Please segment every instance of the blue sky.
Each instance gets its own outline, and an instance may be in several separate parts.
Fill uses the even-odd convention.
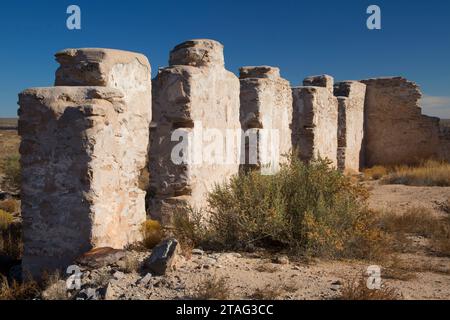
[[[298,85],[306,76],[325,73],[332,75],[338,80],[361,79],[371,77],[401,75],[419,83],[424,93],[424,113],[450,119],[450,0],[408,1],[404,0],[386,1],[377,0],[313,1],[214,0],[158,1],[55,0],[16,1],[1,2],[0,17],[0,117],[11,117],[16,115],[18,93],[28,87],[51,86],[57,65],[52,54],[61,49],[73,47],[107,47],[141,52],[148,56],[152,65],[154,75],[158,68],[166,66],[170,49],[184,40],[195,38],[213,38],[225,44],[226,68],[237,73],[239,67],[246,65],[271,65],[280,67],[283,76],[291,81],[292,85]],[[66,8],[72,4],[80,5],[82,12],[82,30],[72,32],[66,28]],[[366,8],[372,4],[380,5],[382,12],[382,30],[369,31],[366,27]]]

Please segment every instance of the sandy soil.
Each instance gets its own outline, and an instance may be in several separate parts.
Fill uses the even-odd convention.
[[[162,277],[151,277],[149,281],[142,281],[146,274],[132,273],[127,274],[110,268],[90,271],[83,279],[84,283],[95,283],[106,274],[112,278],[107,286],[106,295],[108,299],[189,299],[195,297],[198,286],[214,279],[223,279],[232,299],[251,299],[259,289],[269,298],[300,300],[307,299],[338,299],[342,286],[349,281],[355,280],[367,271],[370,263],[357,261],[328,261],[318,260],[307,263],[299,261],[290,261],[286,264],[280,263],[275,257],[262,252],[249,254],[241,253],[227,253],[199,252],[188,259],[182,258],[176,271]],[[430,256],[426,249],[427,243],[426,239],[416,238],[412,253],[402,254],[397,257],[405,264],[409,266],[409,270],[394,275],[389,272],[381,274],[383,285],[396,289],[403,299],[450,299],[450,258]],[[371,196],[369,203],[375,209],[389,208],[393,210],[403,211],[409,207],[418,206],[427,207],[436,214],[444,214],[439,208],[439,203],[448,199],[450,192],[450,188],[429,187],[425,188],[381,185],[375,182],[370,182]],[[141,261],[148,257],[149,253],[130,252]]]

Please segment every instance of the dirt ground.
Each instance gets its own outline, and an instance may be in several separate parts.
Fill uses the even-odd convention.
[[[149,281],[144,281],[146,274],[118,272],[110,268],[91,271],[82,281],[95,283],[102,274],[112,275],[106,290],[108,299],[188,299],[195,298],[200,286],[217,281],[224,292],[228,293],[230,299],[290,299],[295,300],[338,299],[343,285],[358,278],[367,271],[370,263],[358,261],[331,261],[317,260],[308,262],[283,260],[265,253],[219,253],[199,251],[188,259],[182,258],[176,271],[162,277],[151,277]],[[414,243],[413,253],[401,254],[397,257],[403,265],[414,266],[397,274],[386,273],[381,275],[383,285],[394,289],[401,295],[401,299],[450,299],[450,258],[431,256],[426,249],[427,244],[425,239],[417,238]],[[370,182],[371,196],[369,203],[375,209],[388,208],[392,210],[404,211],[408,207],[420,206],[429,208],[437,215],[443,214],[438,204],[450,197],[450,188],[393,186],[380,185],[376,182]],[[129,252],[142,262],[150,253]],[[218,282],[221,278],[224,282]]]

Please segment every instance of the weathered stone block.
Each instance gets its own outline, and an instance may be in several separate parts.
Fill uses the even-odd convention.
[[[145,204],[137,205],[137,196],[140,192],[136,180],[130,177],[128,167],[135,167],[135,162],[129,162],[125,155],[129,148],[128,141],[123,139],[122,132],[128,130],[127,124],[121,121],[123,113],[129,108],[121,91],[117,89],[100,87],[55,87],[49,88],[28,89],[19,95],[19,133],[22,139],[20,148],[22,171],[22,214],[24,222],[24,247],[23,268],[37,275],[44,269],[51,270],[67,266],[83,253],[95,247],[107,246],[121,248],[130,243],[141,240],[140,225],[145,219]]]
[[[414,83],[400,77],[380,78],[360,81],[367,85],[365,104],[365,133],[364,144],[365,164],[369,167],[376,165],[387,165],[416,164],[422,160],[438,156],[439,144],[439,119],[422,115],[419,100],[422,96],[419,87]]]
[[[366,86],[358,81],[346,81],[335,84],[334,93],[338,98],[338,168],[343,171],[348,172],[358,172],[363,165],[362,148],[364,129],[364,105]]]
[[[151,186],[150,212],[153,217],[161,219],[170,218],[176,205],[187,205],[197,208],[205,207],[207,193],[212,190],[215,184],[224,182],[239,171],[240,140],[236,130],[240,130],[239,113],[239,80],[235,75],[223,68],[223,47],[220,43],[210,40],[191,40],[175,47],[170,55],[171,66],[159,70],[157,77],[153,81],[153,119],[154,125],[151,132],[150,162]],[[184,152],[178,150],[181,144],[184,148]],[[181,161],[173,159],[182,157]]]
[[[304,84],[314,84],[323,86],[324,87],[312,86],[306,86],[293,88],[293,145],[298,151],[301,160],[308,161],[318,157],[329,159],[334,167],[337,167],[337,152],[338,146],[337,142],[338,120],[338,103],[337,99],[333,94],[333,89],[332,78],[328,76],[307,78]]]
[[[286,160],[285,155],[289,154],[292,148],[292,133],[291,129],[292,121],[292,92],[289,81],[280,77],[280,73],[278,68],[263,66],[256,67],[244,67],[240,69],[240,118],[242,129],[250,135],[255,135],[257,141],[252,145],[251,141],[247,141],[245,150],[246,156],[246,165],[257,165],[262,166],[263,172],[271,173],[278,170],[280,162]],[[252,158],[256,158],[257,162],[253,163]],[[256,129],[250,133],[248,129]],[[244,136],[241,141],[245,143]],[[251,136],[246,139],[253,139]]]

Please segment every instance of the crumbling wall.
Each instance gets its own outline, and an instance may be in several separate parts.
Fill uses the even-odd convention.
[[[418,86],[412,82],[400,77],[371,79],[362,81],[367,87],[365,103],[365,133],[364,142],[365,166],[370,167],[376,165],[386,165],[415,164],[425,159],[437,157],[439,148],[439,119],[422,115],[419,100],[422,96]]]
[[[338,120],[338,102],[333,93],[333,89],[334,81],[332,77],[325,75],[306,78],[304,81],[304,86],[293,88],[293,145],[298,151],[301,160],[306,161],[319,157],[329,159],[334,167],[337,167],[337,152],[338,146],[337,142]]]
[[[151,215],[166,222],[173,212],[174,206],[187,205],[199,209],[206,206],[207,193],[218,183],[223,183],[231,176],[238,173],[240,150],[239,93],[239,79],[224,68],[223,46],[214,40],[191,40],[176,46],[170,54],[170,66],[159,70],[157,77],[153,81],[153,113],[154,125],[151,132],[150,165],[151,179],[151,197],[149,205]],[[190,152],[182,152],[183,148]]]
[[[147,59],[142,55],[120,51],[101,49],[69,49],[55,55],[61,64],[56,75],[56,87],[25,90],[19,97],[19,132],[22,138],[20,150],[23,176],[22,187],[22,213],[24,220],[24,247],[23,268],[37,275],[44,269],[50,270],[65,267],[81,254],[95,247],[108,247],[122,248],[128,244],[141,240],[140,226],[146,220],[145,203],[145,191],[139,188],[139,176],[146,163],[149,135],[149,122],[151,118],[151,95],[150,66]]]
[[[440,127],[439,148],[439,159],[444,160],[450,162],[450,127],[442,126]]]
[[[252,145],[251,136],[248,137],[245,150],[247,167],[253,165],[260,165],[263,173],[272,173],[277,171],[281,162],[286,160],[286,155],[288,155],[292,148],[291,132],[292,116],[292,90],[288,81],[280,77],[280,73],[278,68],[263,66],[257,67],[244,67],[240,69],[240,119],[243,131],[249,135],[256,134],[257,138],[255,145]],[[252,161],[252,158],[256,158],[256,162]],[[246,139],[243,136],[242,143]]]
[[[334,93],[338,98],[338,168],[345,172],[358,172],[363,165],[362,148],[364,128],[363,129],[364,119],[364,105],[366,86],[358,81],[346,81],[335,84],[334,89]]]

